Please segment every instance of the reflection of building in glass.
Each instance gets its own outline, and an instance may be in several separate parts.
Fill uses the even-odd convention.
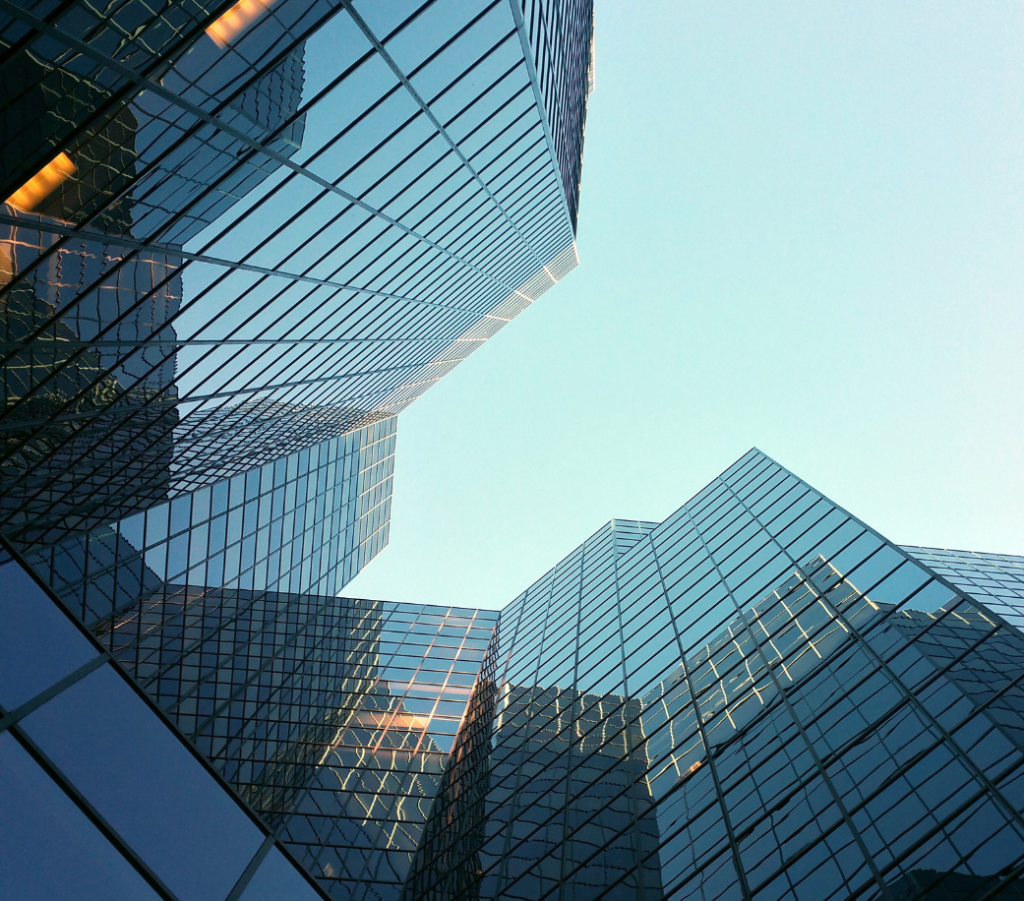
[[[506,686],[498,707],[489,772],[492,785],[485,802],[486,824],[480,856],[481,865],[499,865],[481,881],[482,897],[530,897],[543,894],[564,880],[565,890],[584,897],[606,890],[609,899],[661,895],[660,874],[655,861],[647,859],[657,851],[658,835],[645,779],[647,763],[638,722],[640,702],[617,694],[592,695],[552,688]],[[547,819],[537,828],[540,811]]]
[[[396,414],[573,268],[587,92],[593,81],[591,3],[325,0],[88,4],[71,0],[46,11],[4,4],[0,162],[0,343],[4,405],[0,426],[0,764],[0,884],[6,897],[192,901],[494,899],[985,899],[1018,897],[1024,868],[1024,565],[1020,558],[894,546],[754,450],[661,524],[613,520],[499,614],[337,597],[388,541]]]
[[[240,897],[245,901],[278,897],[308,901],[322,897],[302,867],[293,862],[262,819],[253,813],[201,754],[163,719],[152,701],[80,624],[66,614],[31,576],[6,554],[0,554],[0,762],[4,775],[0,789],[0,893],[6,900],[23,901],[110,901],[115,898],[151,901]]]
[[[397,655],[382,658],[376,681],[359,697],[352,697],[306,796],[299,803],[297,813],[281,833],[299,860],[307,863],[333,898],[398,897],[433,801],[438,792],[445,762],[468,702],[475,674],[496,615],[483,611],[449,611],[388,604],[404,616],[396,622],[389,616],[382,624],[381,647],[397,646]],[[395,671],[394,662],[415,665],[415,654],[424,655],[412,682],[387,679]]]
[[[1017,558],[902,550],[886,541],[759,452],[753,450],[661,524],[613,520],[498,614],[344,598],[278,583],[213,586],[171,574],[176,551],[150,553],[148,515],[100,544],[108,557],[130,557],[136,593],[73,611],[90,625],[87,654],[37,645],[56,628],[56,607],[13,562],[1,567],[0,646],[0,708],[0,752],[57,762],[44,778],[84,785],[105,764],[62,754],[52,722],[81,708],[102,723],[113,674],[148,700],[152,724],[198,757],[219,792],[270,836],[252,846],[243,885],[262,871],[263,856],[331,899],[636,899],[745,898],[985,901],[1020,897],[1024,855],[1024,636],[984,599],[1009,599]],[[112,852],[143,879],[167,872],[128,814],[111,807]],[[237,509],[245,542],[246,505],[263,497],[242,475],[228,478],[226,522]],[[921,562],[928,554],[945,561],[959,588]],[[75,557],[85,569],[102,563],[96,547]],[[219,481],[184,497],[221,492]],[[186,536],[202,525],[179,519]]]
[[[591,5],[521,10],[516,5],[428,3],[406,7],[279,0],[271,4],[122,4],[102,10],[73,1],[43,22],[27,11],[7,10],[4,26],[19,43],[0,74],[6,90],[1,197],[11,198],[0,216],[4,293],[11,318],[4,336],[4,533],[23,542],[51,541],[140,511],[173,495],[169,479],[210,481],[222,468],[216,434],[238,419],[259,436],[258,463],[386,419],[402,409],[575,265],[574,235],[590,47]]]
[[[115,245],[73,236],[73,228],[93,221],[107,235],[132,235],[131,187],[138,163],[138,121],[128,107],[111,121],[89,129],[60,156],[66,164],[60,180],[45,180],[37,192],[18,190],[3,207],[0,241],[4,303],[4,408],[3,512],[9,534],[30,541],[69,529],[78,530],[123,515],[166,497],[172,430],[178,421],[174,403],[174,361],[159,350],[165,342],[173,355],[175,334],[169,323],[180,305],[179,258],[164,252],[139,254],[127,261]],[[47,132],[59,128],[64,116],[80,119],[103,92],[67,71],[65,95],[46,88],[46,79],[15,98],[13,116],[31,126],[34,150],[46,143]],[[41,76],[46,69],[29,53],[12,60],[7,75],[21,85]],[[3,155],[6,168],[16,170],[24,161],[11,155],[27,134],[4,130],[12,144]],[[113,337],[125,341],[99,340],[107,323],[117,323]],[[140,341],[153,337],[156,350],[138,346]],[[135,306],[130,316],[122,317],[122,309]]]
[[[231,784],[334,898],[398,896],[474,684],[497,614],[295,593],[173,587],[93,628],[110,651],[215,768]]]
[[[408,898],[875,898],[1017,898],[1024,865],[1024,694],[1024,637],[974,595],[953,587],[755,450],[661,524],[611,522],[502,611],[489,702],[470,711],[467,746],[461,768],[458,747],[446,778],[456,786],[439,794],[408,890]],[[608,769],[608,761],[635,747],[631,758]],[[587,806],[592,792],[603,802]]]
[[[5,509],[12,538],[52,540],[64,531],[76,532],[135,512],[167,498],[174,430],[179,422],[175,371],[178,342],[174,325],[183,296],[181,247],[273,172],[274,165],[242,174],[237,161],[244,142],[207,142],[200,150],[186,152],[170,143],[168,123],[181,118],[173,103],[150,91],[119,99],[99,66],[89,64],[88,57],[50,58],[36,46],[16,55],[4,69],[14,103],[5,115],[4,184],[43,185],[36,191],[15,190],[0,222],[0,250],[7,284],[5,351],[16,351],[7,362],[5,385]],[[287,141],[271,136],[299,104],[303,79],[301,45],[280,64],[253,81],[228,103],[233,127],[254,138],[270,137],[282,152],[296,150],[302,118],[291,124]],[[176,78],[213,98],[229,95],[247,66],[233,54],[202,53],[202,46],[194,48],[162,75],[164,85]],[[59,180],[26,175],[58,146],[63,164]],[[127,26],[131,15],[121,8],[108,23],[114,30]],[[268,50],[274,44],[266,27],[259,32]]]
[[[5,58],[0,67],[0,363],[4,406],[0,419],[0,537],[10,556],[12,620],[0,622],[0,646],[29,627],[15,616],[22,593],[52,618],[58,601],[74,617],[95,663],[62,667],[58,648],[36,648],[45,675],[24,697],[10,691],[0,653],[0,754],[27,756],[40,792],[64,791],[78,830],[61,845],[94,849],[62,855],[71,869],[113,856],[126,883],[72,878],[45,892],[25,879],[50,872],[51,841],[8,848],[8,836],[33,834],[0,829],[1,887],[15,897],[158,897],[166,901],[249,901],[285,897],[399,897],[471,694],[495,616],[472,611],[439,611],[334,597],[388,542],[397,414],[576,265],[575,235],[591,47],[592,5],[428,1],[409,3],[301,0],[89,4],[72,0],[50,9],[8,3],[0,12]],[[201,762],[215,801],[242,812],[256,845],[226,825],[222,838],[244,847],[234,856],[210,839],[224,866],[203,869],[184,835],[155,848],[132,830],[149,815],[164,833],[192,820],[174,806],[177,781],[153,763],[155,785],[142,787],[135,776],[147,747],[162,761],[161,741]],[[127,691],[142,705],[137,724],[105,730],[120,741],[116,754],[65,767],[54,741],[28,725],[59,709],[71,736],[102,744],[94,729],[71,721]],[[120,784],[104,767],[123,756],[129,814],[109,807]],[[12,871],[8,851],[35,864]],[[112,782],[101,792],[88,779],[104,774]],[[38,666],[15,655],[22,676]]]
[[[175,497],[119,522],[33,549],[26,557],[58,593],[66,604],[90,626],[181,585],[335,594],[388,543],[396,423],[393,418],[337,438],[333,438]]]

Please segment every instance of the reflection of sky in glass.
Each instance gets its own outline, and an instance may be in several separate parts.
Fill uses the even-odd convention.
[[[17,703],[48,684],[50,692],[4,726],[30,754],[36,741],[51,758],[50,778],[70,789],[81,812],[108,820],[115,857],[186,901],[221,901],[244,869],[235,897],[299,891],[280,849],[290,847],[315,875],[337,886],[361,881],[395,894],[407,870],[476,685],[497,614],[336,599],[333,595],[388,542],[395,415],[576,266],[575,219],[591,20],[588,4],[573,6],[536,47],[520,38],[519,7],[446,0],[421,5],[242,0],[213,22],[194,4],[165,9],[64,5],[17,73],[36,92],[46,153],[26,176],[57,157],[70,175],[40,199],[38,215],[5,209],[5,299],[21,343],[7,410],[27,451],[3,512],[18,519],[23,551],[137,682],[124,682],[105,656],[37,668],[35,681],[3,677]],[[283,832],[278,846],[230,800],[206,762]],[[203,755],[196,758],[147,706],[131,684],[146,690]],[[3,616],[8,626],[39,638],[30,618]],[[307,828],[322,802],[323,833],[311,844]],[[117,65],[103,57],[117,40]]]
[[[68,146],[78,173],[46,201],[45,230],[19,213],[13,267],[44,306],[21,297],[23,318],[55,314],[61,338],[98,348],[75,367],[33,338],[25,348],[23,413],[34,397],[61,407],[64,394],[46,395],[45,374],[59,365],[67,378],[59,390],[95,395],[67,421],[79,444],[62,454],[55,433],[29,458],[35,492],[61,517],[95,489],[94,457],[113,470],[132,443],[131,468],[107,505],[121,515],[161,501],[169,472],[198,464],[197,437],[234,415],[290,432],[291,446],[323,440],[312,419],[336,436],[398,413],[575,266],[575,181],[564,182],[564,148],[580,156],[585,94],[580,92],[589,55],[589,9],[581,7],[558,26],[573,46],[565,58],[521,42],[512,8],[440,0],[421,9],[333,6],[325,2],[240,3],[222,19],[216,42],[203,33],[160,72],[160,82],[132,95],[113,121],[92,136],[89,152]],[[138,65],[172,37],[158,19],[136,29]],[[126,407],[119,428],[129,440],[107,448],[103,415],[112,399]],[[72,125],[103,98],[86,93],[61,114]],[[114,71],[87,53],[75,62],[102,82]],[[558,111],[548,105],[552,74],[571,96]],[[526,53],[544,61],[539,105]],[[61,233],[80,216],[90,221],[68,244]],[[118,377],[106,380],[98,362],[113,364]],[[114,26],[93,12],[99,35]],[[106,522],[115,514],[99,508],[94,518]]]
[[[1024,809],[1006,793],[1013,781],[998,782],[1024,763],[1024,697],[1016,683],[1024,646],[1021,634],[761,454],[753,450],[662,524],[610,522],[502,611],[500,638],[495,648],[500,684],[488,755],[459,772],[460,785],[431,816],[429,854],[417,864],[417,885],[475,886],[481,897],[538,898],[570,885],[578,897],[634,898],[637,879],[657,880],[656,897],[699,898],[747,892],[756,897],[781,882],[794,887],[786,897],[916,896],[910,886],[937,883],[949,890],[987,892],[1002,878],[1014,879],[1024,859]],[[949,571],[1010,598],[1017,560],[944,555]],[[459,796],[485,784],[487,807],[460,806]]]

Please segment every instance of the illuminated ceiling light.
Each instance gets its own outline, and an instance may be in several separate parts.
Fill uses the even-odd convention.
[[[225,48],[239,35],[261,16],[268,11],[274,0],[239,0],[207,28],[206,32],[219,47]]]
[[[24,212],[30,212],[60,185],[76,172],[76,167],[66,153],[61,152],[8,198],[5,202]]]

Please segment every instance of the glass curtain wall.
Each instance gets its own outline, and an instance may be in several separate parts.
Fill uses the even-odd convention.
[[[110,533],[138,532],[133,516],[303,451],[347,465],[343,435],[366,447],[395,432],[393,416],[577,265],[575,230],[592,24],[591,3],[541,5],[465,0],[386,3],[346,0],[129,3],[42,3],[0,5],[4,136],[0,150],[0,295],[3,301],[0,532],[25,553],[62,542],[116,544]],[[387,498],[371,501],[376,520],[335,553],[363,564],[386,543]],[[315,572],[288,576],[278,590],[333,592],[352,572]],[[215,587],[231,581],[212,560],[202,574]],[[302,548],[303,565],[341,533]],[[380,459],[376,450],[358,469],[360,486]],[[190,580],[205,567],[189,560]]]
[[[804,899],[1017,898],[1024,882],[1024,637],[1005,617],[886,540],[758,451],[751,451],[662,524],[611,522],[504,609],[491,653],[495,668],[488,695],[473,707],[445,787],[432,815],[406,898],[699,898]]]
[[[309,877],[266,826],[166,718],[93,637],[57,604],[26,570],[5,554],[0,555],[0,821],[0,896],[13,899],[73,898],[77,901],[261,901],[284,898],[309,901],[322,897]]]
[[[63,670],[26,700],[0,696],[0,741],[36,763],[100,838],[71,830],[124,878],[124,896],[161,898],[259,901],[284,896],[391,897],[402,884],[476,679],[494,617],[481,612],[428,609],[334,597],[388,542],[397,413],[573,269],[593,5],[446,0],[382,3],[365,0],[174,0],[164,3],[0,2],[0,362],[4,405],[0,421],[0,535],[12,555],[56,592],[42,597],[84,625],[99,668],[73,678]],[[256,831],[256,849],[225,853],[217,879],[181,852],[176,877],[117,812],[94,799],[118,787],[109,765],[118,760],[130,788],[150,727],[185,748]],[[41,723],[47,710],[51,730],[109,750],[109,761],[47,762]],[[173,776],[155,768],[150,832],[173,819]],[[149,711],[110,734],[116,750],[96,737],[127,690]],[[142,791],[125,817],[146,820]],[[119,894],[94,873],[97,897]],[[286,888],[302,861],[301,889]],[[28,595],[11,591],[15,616]]]
[[[1011,555],[906,546],[902,549],[946,579],[959,589],[984,602],[989,608],[1020,628],[1024,628],[1024,557]]]

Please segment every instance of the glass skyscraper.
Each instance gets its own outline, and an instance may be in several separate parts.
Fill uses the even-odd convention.
[[[339,598],[338,593],[388,542],[397,414],[568,273],[578,263],[575,242],[587,97],[591,86],[591,0],[218,0],[0,2],[0,436],[0,786],[0,894],[5,897],[227,899],[398,897],[476,681],[496,615]]]
[[[743,901],[1007,901],[1024,895],[1024,557],[896,546],[754,449],[662,523],[613,519],[500,612],[342,597],[346,585],[388,542],[397,413],[573,268],[586,103],[592,82],[592,4],[586,0],[125,0],[1,2],[0,343],[4,405],[0,435],[0,896],[14,900],[399,901],[739,899]]]
[[[314,901],[318,898],[397,898],[411,865],[484,658],[498,613],[298,594],[221,589],[202,593],[181,585],[88,630],[15,561],[5,556],[0,561],[0,884],[4,899],[163,899],[167,901]]]
[[[73,557],[73,569],[121,574],[111,558],[143,557],[108,595],[150,578],[232,588],[334,593],[387,543],[395,415],[577,265],[575,234],[591,50],[592,10],[590,2],[250,0],[119,3],[4,3],[0,8],[3,139],[0,143],[0,286],[3,296],[0,533],[42,567]],[[284,517],[284,532],[217,557],[241,536],[215,523],[241,481],[279,506],[259,519]],[[305,489],[311,494],[296,501],[282,514],[276,493]],[[188,554],[167,539],[176,528],[189,530]],[[311,509],[314,492],[330,509]]]
[[[172,585],[86,631],[13,560],[0,566],[0,748],[14,777],[0,792],[12,897],[65,897],[47,884],[103,887],[79,897],[417,899],[958,899],[1017,899],[1024,893],[1024,637],[1014,623],[1024,558],[895,546],[759,451],[751,451],[662,523],[612,520],[499,613],[295,593]],[[58,834],[69,849],[63,868],[43,866],[45,836]]]
[[[607,899],[1017,899],[1024,894],[1024,638],[1011,620],[1020,613],[1022,558],[897,547],[758,451],[751,451],[661,524],[616,520],[603,527],[502,611],[477,694],[452,756],[405,898]]]

